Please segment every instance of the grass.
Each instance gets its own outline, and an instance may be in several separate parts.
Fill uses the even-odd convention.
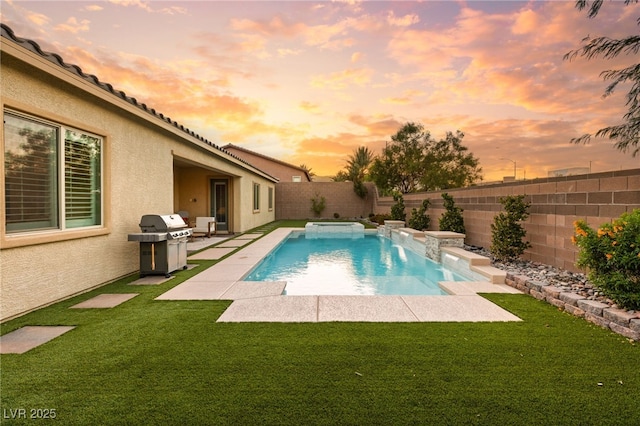
[[[12,409],[56,409],[56,420],[63,424],[438,424],[533,425],[537,424],[614,425],[640,424],[637,395],[640,388],[640,347],[615,334],[557,310],[552,306],[524,295],[485,295],[524,320],[518,323],[215,323],[230,301],[154,301],[156,296],[213,263],[202,261],[198,270],[177,272],[177,277],[159,286],[128,286],[133,276],[88,293],[29,314],[1,325],[2,334],[25,325],[77,325],[76,329],[22,355],[1,356],[1,405],[4,424]],[[115,308],[103,310],[75,310],[67,307],[100,293],[137,292],[141,295]]]

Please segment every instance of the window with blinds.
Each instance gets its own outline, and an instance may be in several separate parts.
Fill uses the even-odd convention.
[[[77,131],[66,130],[65,135],[65,219],[67,228],[96,225],[100,223],[101,200],[100,193],[100,139]]]
[[[68,129],[61,125],[34,118],[20,113],[4,111],[5,165],[5,216],[7,233],[13,233],[52,229],[61,229],[100,225],[102,220],[101,171],[101,149],[102,139],[78,130]]]

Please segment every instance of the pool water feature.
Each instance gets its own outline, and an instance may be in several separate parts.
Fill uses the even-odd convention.
[[[384,237],[372,234],[363,234],[351,237],[335,235],[329,238],[306,237],[304,232],[294,232],[242,280],[244,281],[283,281],[287,282],[284,294],[289,295],[443,295],[448,294],[438,286],[438,281],[469,281],[467,278],[448,270],[440,265]]]

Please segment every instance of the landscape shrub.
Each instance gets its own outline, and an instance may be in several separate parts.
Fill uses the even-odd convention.
[[[391,216],[393,220],[400,220],[405,221],[406,217],[404,200],[402,194],[396,192],[393,196],[395,203],[391,208]]]
[[[311,209],[314,213],[315,215],[319,217],[322,213],[324,210],[326,206],[326,198],[316,193],[312,199],[311,200]]]
[[[621,307],[628,309],[640,310],[640,208],[630,213],[625,213],[611,223],[605,223],[596,230],[592,229],[587,223],[581,220],[574,222],[575,233],[572,240],[579,250],[577,266],[587,270],[588,276],[591,282],[608,297]]]
[[[524,195],[513,196],[511,195],[499,199],[505,210],[494,217],[494,221],[491,225],[492,235],[492,241],[490,250],[496,259],[501,260],[513,260],[521,256],[527,248],[531,247],[531,243],[522,240],[526,235],[526,230],[522,227],[521,222],[529,216],[529,211],[530,203],[524,201]]]
[[[430,203],[429,199],[424,199],[419,209],[413,208],[411,214],[410,218],[408,222],[408,226],[413,229],[422,231],[428,229],[430,223],[430,219],[426,212]]]
[[[450,231],[464,234],[466,233],[463,216],[463,209],[456,206],[452,196],[447,193],[443,193],[442,197],[444,200],[444,206],[446,210],[442,215],[439,221],[439,231]]]
[[[392,220],[392,216],[389,214],[370,214],[369,216],[369,220],[374,223],[376,223],[380,225],[384,225],[384,221],[387,220]]]

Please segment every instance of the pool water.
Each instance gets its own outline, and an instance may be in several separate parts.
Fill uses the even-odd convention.
[[[394,243],[390,239],[375,235],[367,235],[356,238],[320,238],[306,239],[304,233],[294,233],[245,277],[243,281],[286,281],[285,295],[446,295],[438,286],[438,281],[467,281],[469,280],[442,267],[434,262]]]

